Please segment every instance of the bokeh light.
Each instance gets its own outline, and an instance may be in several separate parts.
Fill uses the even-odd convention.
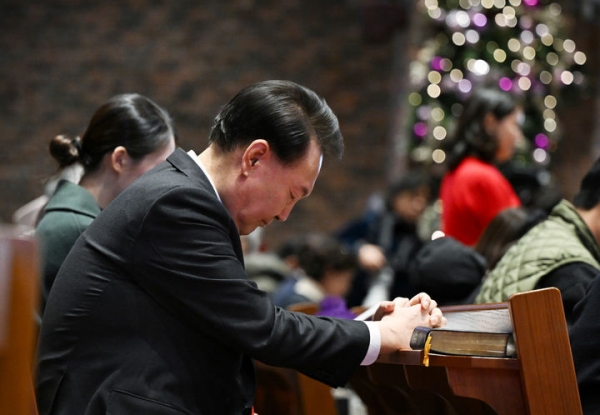
[[[540,133],[538,133],[535,137],[534,141],[536,146],[544,149],[548,147],[549,143],[549,139],[547,135]]]
[[[531,162],[545,165],[550,162],[552,152],[556,150],[561,134],[557,106],[563,99],[561,93],[563,88],[582,87],[587,82],[583,65],[589,60],[584,52],[577,50],[577,43],[562,32],[562,10],[559,4],[537,0],[456,0],[452,2],[437,0],[422,0],[430,16],[438,16],[433,22],[437,30],[417,53],[419,65],[410,65],[410,80],[419,90],[409,94],[408,101],[415,114],[412,131],[418,144],[410,152],[412,159],[427,163],[443,163],[447,158],[440,145],[451,134],[463,109],[462,101],[479,85],[494,79],[500,89],[522,96],[527,120],[522,126],[526,140],[517,150],[517,162]]]
[[[446,155],[444,151],[440,149],[437,149],[432,152],[432,160],[436,163],[440,164],[444,162],[446,158]]]
[[[506,91],[510,91],[512,89],[513,85],[513,84],[512,80],[506,77],[502,77],[499,81],[499,86],[502,90]]]
[[[427,133],[427,126],[425,123],[421,122],[415,124],[413,130],[414,130],[414,134],[418,137],[424,137]]]

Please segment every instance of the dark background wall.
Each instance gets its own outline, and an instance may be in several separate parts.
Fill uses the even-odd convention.
[[[402,161],[395,150],[401,137],[394,129],[403,113],[398,96],[406,87],[407,61],[418,45],[411,43],[410,16],[398,12],[410,9],[409,2],[390,2],[382,8],[360,0],[284,0],[280,1],[224,0],[129,0],[123,1],[47,0],[43,2],[0,0],[0,7],[0,161],[0,222],[10,222],[12,211],[42,193],[42,182],[54,172],[56,167],[47,150],[50,139],[57,134],[81,135],[94,109],[112,95],[125,92],[138,92],[148,96],[170,111],[178,127],[181,148],[202,151],[213,120],[221,105],[243,86],[265,79],[289,79],[310,87],[325,98],[339,117],[347,148],[343,161],[326,161],[312,196],[299,204],[286,224],[272,224],[266,232],[266,241],[273,246],[294,232],[316,229],[331,231],[361,212],[369,195],[384,188]],[[589,157],[595,117],[577,107],[572,112],[587,117],[586,126],[578,136],[587,144],[571,157],[566,150],[562,168],[568,168],[577,157]],[[596,33],[592,29],[578,35],[586,39]],[[386,29],[397,23],[402,25],[393,33]],[[585,105],[594,109],[595,98],[591,97]],[[588,40],[588,47],[597,48],[597,41]]]

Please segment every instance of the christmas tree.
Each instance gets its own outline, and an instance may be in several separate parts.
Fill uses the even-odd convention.
[[[413,120],[410,124],[409,154],[412,164],[436,165],[444,162],[445,154],[441,148],[442,141],[452,134],[454,124],[463,109],[461,103],[477,85],[494,83],[503,89],[523,96],[525,117],[523,129],[526,140],[514,159],[521,163],[548,166],[560,139],[560,127],[556,110],[573,96],[570,92],[580,90],[585,84],[584,66],[587,56],[577,49],[575,42],[565,36],[561,8],[558,4],[541,0],[422,0],[417,8],[430,23],[432,34],[419,51],[417,59],[411,63],[410,73],[413,92],[407,97],[413,112]]]

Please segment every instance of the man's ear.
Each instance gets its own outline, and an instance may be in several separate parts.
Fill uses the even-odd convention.
[[[242,174],[246,175],[260,163],[266,161],[270,156],[270,147],[267,141],[263,139],[255,140],[247,147],[242,156]]]
[[[126,167],[130,160],[129,155],[125,147],[121,146],[117,146],[112,152],[110,158],[111,163],[110,163],[113,170],[119,173]]]

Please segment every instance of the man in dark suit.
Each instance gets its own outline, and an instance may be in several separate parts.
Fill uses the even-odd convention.
[[[334,387],[345,384],[359,364],[371,364],[379,354],[407,347],[414,326],[444,324],[441,312],[426,294],[382,304],[379,309],[380,321],[368,322],[322,318],[289,312],[277,307],[245,275],[240,236],[276,220],[285,221],[295,203],[310,194],[320,169],[324,153],[340,157],[344,146],[336,118],[325,102],[310,90],[288,81],[265,81],[241,90],[220,112],[211,131],[208,148],[199,155],[178,149],[162,164],[141,177],[107,207],[78,240],[61,268],[49,298],[41,328],[37,380],[37,396],[40,415],[145,414],[251,414],[254,395],[253,358],[268,364],[292,367]]]

